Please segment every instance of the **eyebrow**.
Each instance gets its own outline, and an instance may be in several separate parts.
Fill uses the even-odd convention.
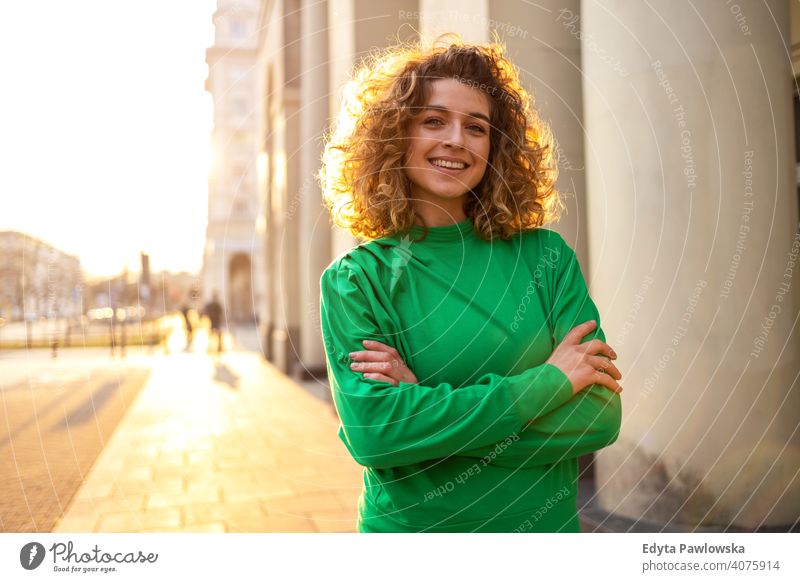
[[[489,117],[482,113],[478,112],[472,112],[466,114],[467,116],[477,118],[485,121],[486,123],[491,124]],[[446,112],[452,112],[452,110],[440,105],[431,104],[424,107],[423,106],[423,110],[427,110],[431,109]]]

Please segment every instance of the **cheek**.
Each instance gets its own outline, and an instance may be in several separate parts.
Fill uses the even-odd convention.
[[[487,175],[489,169],[489,165],[485,160],[480,163],[475,165],[475,172],[473,175],[472,181],[474,181],[474,186],[481,182]]]
[[[487,137],[474,137],[465,144],[470,153],[477,159],[485,163],[490,151],[491,143],[490,139]]]
[[[424,156],[424,144],[418,137],[412,137],[409,141],[407,149],[404,158],[404,164],[407,166],[413,166],[415,167],[420,165],[420,161]]]
[[[428,167],[427,159],[430,154],[437,146],[439,142],[434,139],[423,137],[417,137],[414,141],[413,145],[409,148],[406,158],[406,160],[416,167]]]
[[[476,161],[476,169],[480,169],[482,174],[487,168],[489,160],[490,152],[490,147],[486,144],[480,144],[473,150],[473,154]]]
[[[487,138],[481,145],[479,152],[480,159],[482,159],[483,163],[487,163],[490,155],[491,149],[491,143]]]
[[[411,146],[418,156],[424,156],[427,151],[436,146],[437,142],[436,140],[424,134],[420,134],[418,133],[412,137],[411,142],[412,142]]]

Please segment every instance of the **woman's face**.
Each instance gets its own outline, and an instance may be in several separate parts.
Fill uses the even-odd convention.
[[[431,82],[430,97],[423,110],[409,122],[409,143],[405,159],[405,172],[412,184],[411,195],[415,206],[432,206],[447,211],[457,211],[463,204],[465,194],[478,185],[485,173],[490,150],[490,99],[485,93],[469,85],[454,79],[442,79]]]

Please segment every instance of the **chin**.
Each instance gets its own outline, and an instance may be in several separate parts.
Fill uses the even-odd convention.
[[[451,200],[465,197],[470,192],[472,188],[461,184],[456,185],[452,184],[432,184],[423,188],[435,197],[445,199]]]

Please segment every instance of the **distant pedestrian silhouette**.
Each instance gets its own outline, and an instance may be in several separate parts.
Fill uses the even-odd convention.
[[[212,300],[206,304],[203,310],[203,314],[209,318],[211,331],[210,336],[216,336],[217,346],[217,352],[222,353],[222,335],[221,331],[222,315],[222,307],[218,299],[218,294],[215,290],[212,295]],[[208,348],[211,352],[211,343],[209,337],[209,344]]]
[[[190,309],[187,303],[184,303],[181,308],[181,312],[184,320],[184,324],[187,338],[186,345],[187,352],[191,347],[193,339],[193,326],[189,314]]]

